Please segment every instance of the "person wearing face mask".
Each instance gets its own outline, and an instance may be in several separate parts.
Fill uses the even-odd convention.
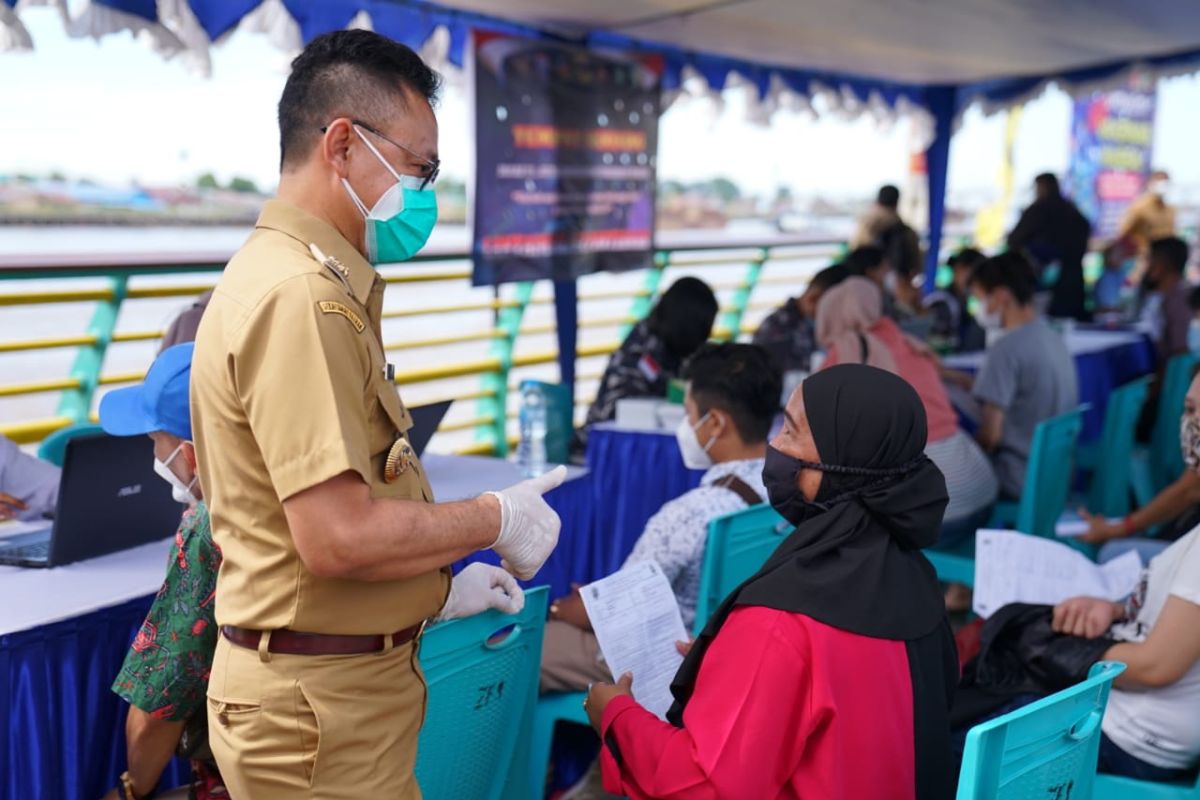
[[[1133,275],[1133,281],[1138,283],[1146,266],[1145,259],[1149,252],[1151,243],[1158,239],[1174,236],[1176,232],[1176,210],[1168,201],[1171,180],[1165,170],[1155,170],[1147,179],[1144,192],[1127,208],[1119,226],[1115,239],[1123,250],[1128,251],[1139,258],[1139,266]]]
[[[1100,515],[1092,515],[1085,509],[1079,509],[1079,513],[1089,524],[1088,532],[1080,537],[1082,541],[1100,546],[1098,562],[1108,561],[1134,549],[1145,564],[1200,521],[1200,375],[1192,380],[1185,398],[1183,414],[1180,421],[1180,442],[1185,468],[1180,476],[1144,506],[1133,511],[1120,521],[1111,521]],[[1163,529],[1153,538],[1139,535],[1161,525]]]
[[[193,775],[190,791],[199,800],[229,796],[208,746],[204,696],[216,638],[213,599],[221,556],[212,539],[208,510],[204,504],[192,438],[188,393],[193,344],[185,343],[166,348],[152,364],[142,384],[107,393],[99,405],[100,424],[108,434],[120,436],[148,435],[154,442],[155,472],[171,486],[175,500],[186,506],[168,563],[167,576],[111,688],[130,705],[126,719],[127,767],[119,785],[104,800],[124,800],[151,795],[170,759],[177,754],[190,758]]]
[[[1003,497],[1016,500],[1022,491],[1034,431],[1040,422],[1064,413],[1078,406],[1078,388],[1075,364],[1061,336],[1046,323],[1032,303],[1038,283],[1031,264],[1020,252],[1010,251],[978,264],[969,282],[978,303],[977,321],[988,331],[989,347],[971,389],[981,408],[976,440],[991,455]]]
[[[687,629],[694,625],[708,526],[713,518],[765,502],[766,490],[762,481],[763,461],[768,433],[778,410],[782,381],[765,351],[753,344],[709,344],[701,348],[684,367],[686,415],[676,433],[685,466],[705,470],[700,486],[665,504],[648,522],[624,564],[655,560],[671,583]],[[577,590],[551,604],[551,619],[546,628],[541,667],[541,691],[546,692],[584,691],[591,682],[610,679],[611,674],[599,656],[599,648]],[[597,764],[567,796],[573,800],[602,797]]]
[[[810,376],[789,398],[784,427],[767,449],[763,477],[772,506],[796,527],[757,572],[727,597],[690,648],[670,687],[676,701],[663,723],[631,697],[639,675],[593,685],[587,701],[588,717],[600,735],[604,788],[637,800],[683,798],[890,798],[894,800],[946,800],[954,795],[948,714],[958,676],[957,655],[936,575],[920,550],[934,543],[948,498],[942,473],[923,453],[927,435],[923,404],[914,389],[896,374],[864,365],[841,365]]]
[[[418,640],[428,620],[497,603],[512,611],[519,599],[494,577],[452,584],[448,565],[483,548],[496,550],[510,573],[526,580],[537,572],[557,544],[561,521],[541,496],[564,479],[565,468],[467,501],[436,504],[426,473],[407,436],[412,419],[399,396],[380,332],[386,282],[374,267],[409,260],[424,246],[437,219],[438,129],[433,110],[440,79],[410,48],[368,30],[343,30],[317,36],[293,62],[278,107],[282,168],[277,198],[265,204],[255,230],[225,268],[199,325],[192,368],[191,411],[199,473],[222,561],[215,599],[218,636],[207,700],[211,747],[232,795],[248,798],[418,798],[413,769],[427,695],[418,660]]]

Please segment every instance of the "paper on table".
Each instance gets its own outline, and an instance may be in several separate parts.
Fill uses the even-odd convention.
[[[1055,530],[1056,536],[1062,538],[1072,538],[1082,536],[1088,532],[1089,528],[1089,523],[1085,520],[1072,514],[1061,519],[1056,523]],[[1108,522],[1112,524],[1122,524],[1122,518],[1109,518]]]
[[[977,534],[975,560],[975,579],[973,609],[980,617],[986,618],[1007,604],[1017,602],[1052,605],[1074,596],[1100,597],[1116,601],[1128,596],[1136,587],[1142,572],[1140,557],[1131,551],[1100,566],[1067,545],[1048,539],[1010,531],[980,530]]]
[[[637,702],[663,720],[672,703],[670,684],[682,660],[675,643],[688,638],[677,602],[669,582],[655,561],[636,563],[580,589],[587,613],[605,660],[615,679],[628,672],[633,674],[632,691]]]

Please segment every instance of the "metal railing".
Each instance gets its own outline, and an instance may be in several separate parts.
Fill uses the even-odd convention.
[[[141,303],[191,299],[212,287],[230,253],[207,253],[185,257],[145,254],[124,258],[0,258],[0,401],[58,394],[53,413],[26,418],[21,409],[0,414],[0,432],[20,443],[36,442],[62,427],[95,418],[94,407],[105,388],[140,380],[153,352],[146,352],[138,369],[105,368],[117,353],[130,346],[155,347],[163,332],[144,323],[128,328],[119,322]],[[537,340],[555,334],[548,283],[518,283],[495,289],[469,288],[470,272],[465,252],[443,251],[423,254],[407,265],[380,270],[391,288],[383,315],[386,350],[398,355],[396,378],[410,403],[449,399],[455,404],[438,433],[455,440],[455,452],[505,455],[511,438],[516,384],[529,374],[556,380],[557,347],[537,347]],[[777,305],[783,297],[800,289],[810,275],[840,253],[841,243],[783,240],[759,245],[702,243],[657,250],[652,267],[636,274],[588,276],[580,280],[577,412],[587,407],[605,359],[651,307],[666,279],[683,273],[701,276],[718,292],[722,304],[713,338],[732,339],[754,330],[751,318]],[[52,335],[21,337],[16,308],[61,321]],[[30,374],[44,371],[41,359],[31,365],[34,353],[71,352],[67,375]],[[444,356],[438,351],[465,349],[467,355]],[[408,336],[389,336],[393,326],[407,329]],[[24,364],[14,368],[5,361],[24,356]],[[88,315],[83,332],[70,330]]]

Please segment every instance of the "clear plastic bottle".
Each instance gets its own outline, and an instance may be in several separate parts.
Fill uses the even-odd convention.
[[[518,452],[518,462],[525,477],[531,477],[543,474],[547,469],[546,441],[547,429],[547,416],[546,399],[541,386],[535,381],[525,381],[521,384],[520,437]]]

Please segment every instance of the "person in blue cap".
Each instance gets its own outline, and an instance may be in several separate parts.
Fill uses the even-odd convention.
[[[152,364],[142,384],[108,393],[100,403],[100,422],[105,431],[116,436],[148,435],[154,440],[155,471],[172,486],[175,499],[188,506],[177,531],[165,579],[111,689],[131,705],[126,720],[128,761],[119,783],[103,800],[127,800],[151,796],[171,758],[177,754],[191,759],[193,777],[190,796],[203,800],[229,797],[208,746],[205,695],[216,642],[214,598],[221,555],[213,540],[198,474],[190,420],[189,383],[193,346],[191,342],[166,348]]]

